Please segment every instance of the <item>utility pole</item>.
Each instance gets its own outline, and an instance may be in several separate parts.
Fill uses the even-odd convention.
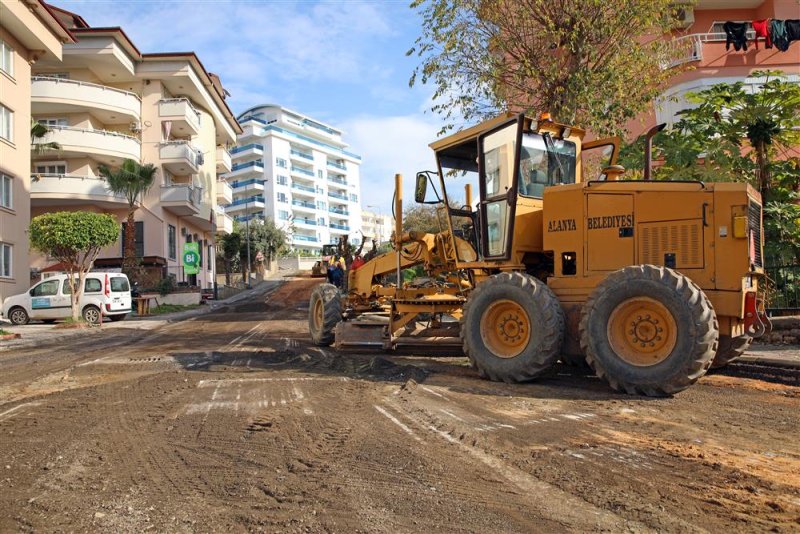
[[[251,250],[250,245],[249,222],[250,219],[249,214],[249,197],[246,198],[245,209],[246,235],[247,251],[247,266],[246,273],[247,277],[246,286],[248,290],[252,287],[250,282],[251,278],[250,274],[251,266]]]

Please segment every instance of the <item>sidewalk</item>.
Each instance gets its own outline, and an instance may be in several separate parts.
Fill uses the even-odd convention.
[[[0,341],[0,352],[18,348],[30,348],[57,340],[65,340],[79,336],[83,337],[98,335],[111,329],[120,329],[153,330],[168,324],[191,319],[214,311],[215,309],[260,295],[266,295],[274,291],[284,282],[284,278],[292,275],[285,274],[278,277],[276,276],[258,283],[251,288],[224,300],[216,301],[209,301],[206,305],[190,310],[154,316],[140,317],[131,315],[123,321],[115,322],[104,322],[101,326],[97,327],[74,329],[60,329],[51,324],[35,323],[22,326],[11,326],[6,323],[2,325],[3,330],[13,333],[18,333],[22,336],[16,339]]]

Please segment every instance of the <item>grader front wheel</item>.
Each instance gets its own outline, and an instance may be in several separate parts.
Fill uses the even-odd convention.
[[[480,284],[472,293],[466,303],[461,321],[461,338],[464,350],[482,377],[497,381],[518,382],[529,380],[543,374],[558,360],[563,338],[564,326],[564,316],[558,300],[549,288],[539,280],[522,273],[501,273]]]
[[[611,274],[595,288],[585,305],[580,325],[581,344],[588,362],[598,376],[607,380],[613,389],[629,393],[656,396],[670,395],[688,387],[706,373],[717,349],[719,330],[715,312],[703,291],[688,278],[672,269],[650,265],[623,268]]]
[[[328,346],[332,344],[334,340],[334,329],[338,323],[342,320],[341,303],[338,289],[334,285],[325,283],[316,287],[311,294],[309,306],[309,329],[312,340],[317,346]]]

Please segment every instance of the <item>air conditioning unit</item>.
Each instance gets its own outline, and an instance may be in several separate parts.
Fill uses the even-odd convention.
[[[135,121],[130,123],[129,127],[130,131],[137,133],[143,132],[142,131],[142,125],[140,121]]]
[[[692,26],[695,22],[694,11],[694,7],[691,5],[677,5],[675,11],[676,28],[686,29]]]

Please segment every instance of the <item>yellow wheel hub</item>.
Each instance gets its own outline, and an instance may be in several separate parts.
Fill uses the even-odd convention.
[[[317,330],[321,328],[324,323],[324,305],[321,298],[315,302],[314,307],[313,313],[314,325]]]
[[[609,318],[607,329],[608,340],[615,353],[628,363],[637,366],[648,366],[655,365],[663,361],[672,353],[677,341],[677,325],[672,313],[661,303],[649,297],[635,297],[620,303],[612,312]]]
[[[481,318],[481,336],[486,347],[496,356],[502,358],[512,358],[517,356],[525,349],[530,339],[530,319],[524,308],[514,301],[508,300],[499,300],[494,302],[486,309]]]

